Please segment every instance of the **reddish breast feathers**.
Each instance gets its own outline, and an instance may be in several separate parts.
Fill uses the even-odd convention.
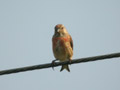
[[[58,41],[59,41],[61,46],[65,43],[63,42],[68,42],[69,40],[69,38],[67,37],[55,37],[57,38],[53,38],[54,43],[53,44],[55,47]]]

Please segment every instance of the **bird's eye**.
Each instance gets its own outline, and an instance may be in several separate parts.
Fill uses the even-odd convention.
[[[55,26],[55,31],[57,31],[57,28]]]
[[[63,28],[64,27],[60,28],[63,29]]]

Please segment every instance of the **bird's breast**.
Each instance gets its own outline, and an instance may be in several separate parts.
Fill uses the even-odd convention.
[[[66,50],[65,52],[66,48],[66,44],[65,46],[66,41],[65,40],[67,39],[61,38],[54,38],[53,41],[53,48],[54,54],[57,59],[62,60],[66,59]]]

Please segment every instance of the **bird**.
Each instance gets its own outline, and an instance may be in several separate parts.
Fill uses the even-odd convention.
[[[53,61],[53,62],[57,60],[61,61],[60,62],[64,61],[68,61],[71,62],[73,54],[73,42],[72,38],[68,32],[67,31],[64,25],[62,24],[57,24],[54,29],[54,34],[52,38],[52,46],[54,57],[57,59]],[[61,70],[59,71],[63,71],[65,68],[69,73],[70,71],[68,64],[66,65],[62,65]]]

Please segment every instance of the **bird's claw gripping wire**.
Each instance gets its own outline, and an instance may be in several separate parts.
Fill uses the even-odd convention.
[[[59,60],[57,59],[55,60],[53,60],[51,64],[52,64],[52,69],[54,70],[55,61]]]
[[[69,59],[69,63],[71,66],[72,61],[73,60]]]

